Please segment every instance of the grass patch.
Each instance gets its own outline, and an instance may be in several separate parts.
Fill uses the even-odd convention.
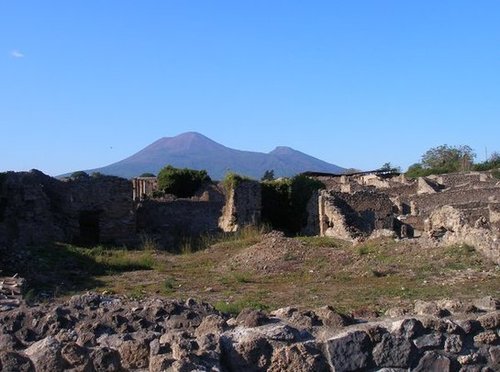
[[[174,292],[177,286],[177,282],[175,278],[173,277],[167,277],[163,282],[163,290],[166,294],[170,294]]]
[[[243,248],[257,243],[261,241],[264,234],[270,231],[270,227],[267,225],[261,225],[257,226],[246,226],[235,232],[227,233],[211,233],[203,234],[197,237],[184,236],[180,235],[177,239],[177,242],[171,251],[184,255],[188,255],[211,247],[215,245],[230,248]]]
[[[251,283],[252,281],[250,275],[247,273],[243,273],[237,272],[232,275],[237,283]]]
[[[345,242],[341,241],[341,240],[330,237],[324,236],[305,236],[301,237],[296,238],[306,246],[309,247],[322,247],[339,248],[344,246]]]
[[[128,250],[121,248],[96,247],[89,249],[60,244],[50,246],[29,248],[27,258],[19,262],[26,267],[18,272],[28,279],[28,297],[34,297],[42,290],[63,296],[88,289],[127,295],[134,298],[157,295],[173,298],[194,298],[214,304],[219,311],[237,314],[244,308],[267,309],[289,306],[304,306],[310,308],[318,306],[331,305],[346,312],[361,308],[380,309],[410,304],[417,299],[429,300],[447,297],[463,299],[500,295],[500,272],[470,246],[460,245],[445,247],[424,247],[408,242],[395,242],[391,239],[371,240],[356,246],[329,238],[297,237],[303,244],[303,249],[284,256],[282,263],[261,271],[258,267],[248,267],[233,258],[243,252],[246,247],[260,241],[265,230],[253,226],[237,233],[219,236],[216,244],[209,249],[181,255],[173,255],[166,252],[149,250]],[[263,247],[263,260],[273,254],[275,247]]]
[[[378,256],[381,252],[381,247],[378,245],[371,243],[364,243],[356,248],[356,251],[358,255],[363,256],[367,255]]]
[[[233,233],[224,233],[219,235],[212,240],[211,245],[215,245],[222,248],[234,248],[239,249],[247,247],[255,244],[261,241],[264,235],[270,231],[269,225],[264,225],[257,226],[247,226]]]
[[[112,249],[100,246],[92,248],[82,248],[67,244],[53,244],[51,245],[26,247],[26,252],[29,258],[19,263],[15,270],[22,273],[28,282],[28,297],[33,298],[42,292],[48,295],[62,295],[83,290],[94,289],[103,285],[102,281],[97,277],[139,270],[154,270],[156,262],[153,252],[145,251],[130,251],[122,248],[118,249]]]
[[[124,249],[107,249],[100,246],[91,249],[77,248],[80,254],[88,257],[95,262],[94,270],[100,271],[104,270],[108,274],[130,271],[143,270],[152,270],[155,266],[155,260],[153,254],[148,251],[145,252],[131,251]]]
[[[145,234],[144,234],[140,236],[140,241],[141,241],[140,245],[140,249],[146,251],[158,251],[162,250],[156,239],[149,235]]]
[[[224,313],[228,313],[234,316],[239,314],[243,309],[248,308],[256,310],[261,310],[266,311],[270,309],[270,306],[267,305],[254,299],[250,299],[246,298],[246,299],[237,300],[232,302],[219,301],[214,304],[215,309],[219,311]]]
[[[459,245],[454,245],[444,249],[443,265],[446,269],[451,270],[464,270],[470,268],[477,268],[481,266],[483,259],[473,247],[465,244]]]

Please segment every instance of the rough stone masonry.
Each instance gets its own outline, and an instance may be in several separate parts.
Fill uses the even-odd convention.
[[[498,300],[488,297],[466,303],[457,301],[417,302],[412,314],[401,314],[400,309],[389,309],[387,318],[362,319],[338,313],[328,306],[315,309],[281,308],[269,314],[247,308],[234,318],[216,311],[212,306],[189,299],[185,302],[155,298],[138,301],[116,296],[106,296],[89,293],[56,303],[31,306],[23,304],[18,308],[0,312],[0,371],[240,371],[351,371],[472,371],[491,372],[500,370],[499,305]]]

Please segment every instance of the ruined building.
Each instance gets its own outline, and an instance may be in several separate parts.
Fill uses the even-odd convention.
[[[180,239],[222,231],[235,231],[241,226],[260,223],[260,183],[253,181],[243,181],[234,189],[226,191],[221,185],[210,184],[191,198],[181,199],[173,197],[151,198],[157,186],[155,177],[142,177],[131,181],[123,178],[99,175],[60,180],[48,176],[37,170],[26,172],[14,172],[0,173],[0,246],[41,244],[54,241],[72,243],[91,246],[100,244],[137,245],[146,236],[168,249]]]
[[[351,240],[367,237],[373,234],[394,234],[400,238],[431,238],[448,243],[462,242],[472,245],[499,264],[500,262],[498,239],[500,228],[500,181],[492,176],[491,172],[469,172],[426,177],[412,180],[398,174],[365,174],[350,176],[342,176],[319,174],[310,174],[326,185],[326,189],[319,193],[317,206],[312,207],[311,214],[317,214],[319,221],[316,234]]]
[[[232,232],[246,225],[260,224],[263,205],[260,182],[244,180],[227,191],[221,184],[208,184],[191,198],[152,197],[157,186],[155,178],[143,177],[132,181],[117,177],[100,176],[63,180],[54,179],[38,171],[26,172],[9,172],[0,174],[0,246],[19,244],[35,244],[52,241],[70,242],[84,245],[113,244],[138,245],[143,237],[152,238],[167,249],[181,239],[223,231]],[[329,236],[354,241],[380,235],[393,235],[400,238],[423,238],[449,244],[460,242],[469,244],[500,264],[499,248],[500,216],[500,181],[492,176],[492,172],[470,172],[427,177],[411,180],[401,175],[386,173],[338,175],[312,173],[306,174],[324,183],[326,188],[315,193],[307,205],[307,218],[301,230],[303,234]]]

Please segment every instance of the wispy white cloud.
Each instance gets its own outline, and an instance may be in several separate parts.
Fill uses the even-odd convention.
[[[14,58],[22,58],[26,55],[20,51],[16,49],[10,52],[10,56]]]

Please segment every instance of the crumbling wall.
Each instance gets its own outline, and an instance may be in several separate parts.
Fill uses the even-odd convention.
[[[306,206],[307,222],[305,226],[303,226],[300,233],[303,235],[310,236],[321,235],[321,225],[320,216],[321,216],[319,208],[320,208],[320,191],[316,189],[313,193],[308,202]],[[321,192],[325,192],[322,189]]]
[[[479,182],[485,181],[484,177],[481,173],[477,172],[462,172],[458,173],[443,174],[435,176],[436,180],[441,184],[445,185],[447,188],[465,186],[477,184]]]
[[[11,245],[37,244],[54,241],[88,244],[110,243],[127,244],[135,239],[135,224],[132,200],[132,186],[128,180],[112,176],[85,177],[74,180],[61,181],[48,176],[38,171],[34,170],[30,172],[9,172],[5,174],[0,191],[0,198],[2,202],[0,221],[0,244]]]
[[[500,203],[490,203],[488,206],[489,215],[489,219],[491,226],[492,230],[496,231],[498,235],[499,232],[500,234]]]
[[[0,217],[0,245],[28,244],[56,240],[64,240],[66,235],[62,224],[63,220],[62,216],[64,204],[60,196],[64,188],[61,183],[38,171],[34,170],[30,172],[8,172],[2,174],[2,182],[0,186],[0,198],[1,202]]]
[[[413,204],[414,208],[418,210],[418,214],[423,218],[427,218],[436,208],[448,205],[467,205],[472,202],[479,203],[481,206],[486,207],[490,204],[500,202],[500,187],[485,187],[483,188],[477,187],[475,188],[467,188],[447,189],[443,191],[430,194],[420,194],[402,198],[402,201],[407,204]],[[476,207],[480,206],[477,203]]]
[[[218,221],[224,204],[221,200],[210,201],[206,201],[186,199],[177,199],[169,201],[145,200],[141,202],[137,205],[137,232],[141,235],[145,235],[154,239],[167,250],[175,250],[177,245],[183,240],[220,231]]]
[[[334,192],[332,193],[322,193],[320,199],[320,223],[322,235],[337,236],[341,238],[349,237],[354,238],[360,236],[367,236],[376,230],[394,230],[393,204],[387,194],[370,190],[357,192],[351,194]]]
[[[449,232],[444,240],[448,243],[459,242],[473,245],[486,256],[496,261],[498,254],[498,234],[500,230],[500,185],[489,172],[469,172],[425,177],[414,180],[407,179],[403,176],[386,178],[376,175],[332,177],[329,181],[328,177],[322,176],[321,181],[327,185],[329,193],[321,193],[318,203],[320,235],[328,235],[343,238],[353,238],[370,235],[376,230],[391,229],[401,238],[427,236],[432,230],[435,235],[437,230],[429,226],[430,221],[438,215],[433,213],[448,206],[461,215],[460,229],[452,233],[452,229],[443,229]]]
[[[168,245],[180,236],[193,237],[221,230],[219,222],[225,231],[235,231],[242,226],[260,223],[261,201],[260,183],[253,181],[243,181],[234,188],[226,198],[218,185],[206,185],[191,199],[168,198],[144,200],[136,204],[133,199],[133,187],[138,184],[122,178],[110,176],[86,176],[60,181],[37,171],[30,172],[10,172],[2,174],[0,185],[0,245],[27,244],[41,244],[54,241],[59,241],[91,246],[103,243],[133,245],[138,244],[140,235],[150,234],[158,238],[160,243]]]
[[[429,237],[437,240],[444,245],[459,244],[467,244],[472,246],[483,255],[497,264],[500,264],[500,243],[495,232],[487,228],[487,225],[478,224],[472,225],[465,214],[461,211],[451,206],[444,206],[433,211],[427,221],[426,231]]]
[[[250,180],[239,180],[236,184],[231,186],[226,192],[226,202],[222,211],[218,224],[221,229],[226,232],[233,232],[244,226],[251,225],[258,225],[261,221],[262,200],[261,191],[261,186],[259,182]]]
[[[101,243],[112,244],[133,244],[136,240],[134,206],[132,198],[132,183],[127,179],[111,176],[100,176],[98,177],[89,177],[63,182],[65,186],[64,199],[64,208],[67,212],[68,224],[66,230],[70,240],[76,243],[92,245]],[[92,231],[95,227],[99,231]]]
[[[260,184],[255,181],[242,180],[231,189],[226,191],[219,185],[209,185],[198,191],[194,197],[187,199],[179,199],[172,196],[159,199],[146,199],[139,202],[136,209],[137,231],[139,235],[151,237],[167,250],[176,250],[178,245],[187,239],[194,238],[207,234],[212,234],[222,231],[233,232],[246,225],[255,225],[260,223],[260,213],[261,207]]]
[[[354,231],[350,231],[349,227],[345,221],[345,217],[340,208],[337,207],[333,201],[330,194],[323,190],[318,197],[319,213],[319,220],[320,236],[329,236],[347,240],[352,239]]]

